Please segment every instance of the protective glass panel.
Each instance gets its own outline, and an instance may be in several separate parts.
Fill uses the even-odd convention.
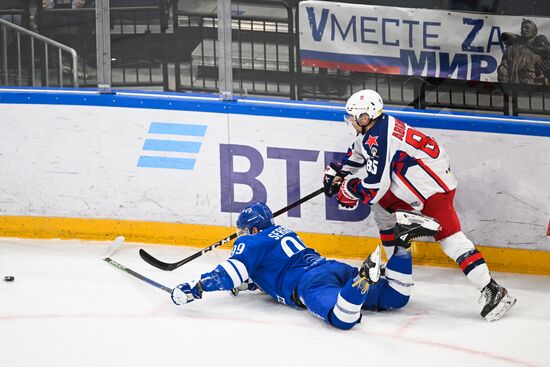
[[[233,55],[234,85],[235,92],[241,95],[274,96],[296,99],[295,31],[293,9],[297,5],[293,2],[236,0],[232,2]]]
[[[337,11],[332,0],[318,5],[296,1],[260,0],[235,0],[231,2],[231,54],[221,54],[218,39],[218,0],[110,0],[111,27],[101,31],[109,34],[111,42],[112,87],[117,88],[157,89],[166,91],[219,93],[220,89],[220,60],[231,77],[234,94],[238,96],[263,96],[293,99],[343,102],[354,92],[366,88],[376,89],[382,96],[386,105],[405,106],[421,109],[455,109],[518,115],[550,115],[550,1],[452,0],[375,0],[367,2],[341,1]],[[0,85],[77,86],[95,87],[97,83],[95,0],[1,0],[0,6]],[[375,12],[353,8],[355,2],[357,6],[378,7]],[[442,47],[438,41],[457,38]]]
[[[173,6],[173,22],[174,36],[177,52],[177,61],[173,68],[171,83],[176,91],[213,92],[218,92],[218,53],[216,41],[218,37],[217,0],[176,0]]]
[[[41,86],[76,86],[80,84],[95,84],[95,78],[92,73],[95,64],[95,14],[93,0],[2,0],[0,4],[0,19],[7,22],[0,25],[0,49],[2,53],[2,85]]]
[[[170,18],[172,6],[172,1],[146,0],[110,0],[110,12],[111,68],[112,88],[131,88],[169,90],[169,70],[173,70],[173,64],[181,53],[174,35],[174,24]]]

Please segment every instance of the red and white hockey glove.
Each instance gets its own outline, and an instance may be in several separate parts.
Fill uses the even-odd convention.
[[[338,192],[337,196],[337,200],[341,207],[351,210],[355,209],[357,206],[360,198],[356,196],[354,188],[362,181],[358,178],[346,178],[342,183]]]

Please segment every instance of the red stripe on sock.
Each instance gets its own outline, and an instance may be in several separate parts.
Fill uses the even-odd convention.
[[[395,240],[395,237],[393,233],[389,234],[382,234],[381,232],[380,237],[380,239],[383,241],[391,241]]]
[[[472,263],[480,259],[483,259],[483,255],[479,252],[469,257],[460,263],[460,266],[463,271]]]

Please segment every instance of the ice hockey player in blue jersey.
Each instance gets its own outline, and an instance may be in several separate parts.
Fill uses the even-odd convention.
[[[338,261],[326,259],[313,249],[306,246],[294,231],[274,224],[271,211],[265,204],[256,203],[242,210],[237,220],[238,237],[232,249],[231,256],[212,271],[201,275],[199,279],[181,284],[173,289],[171,296],[174,303],[180,305],[202,298],[203,292],[254,289],[258,288],[279,302],[295,308],[306,308],[313,314],[339,329],[349,329],[361,321],[361,308],[372,310],[387,310],[400,308],[408,304],[412,283],[412,260],[410,250],[410,239],[424,235],[434,235],[440,227],[434,219],[417,214],[399,212],[396,230],[396,238],[403,233],[410,233],[406,241],[397,241],[395,254],[387,264],[384,274],[380,274],[380,246],[365,260],[359,269]]]

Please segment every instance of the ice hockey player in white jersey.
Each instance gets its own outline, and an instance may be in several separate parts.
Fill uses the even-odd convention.
[[[516,299],[508,294],[508,291],[493,280],[483,256],[461,230],[460,222],[454,208],[453,203],[457,181],[450,167],[449,158],[443,147],[432,138],[396,118],[383,113],[383,102],[381,97],[375,90],[362,90],[353,94],[346,102],[346,119],[353,127],[357,134],[355,139],[342,162],[332,163],[327,167],[323,182],[326,196],[337,194],[337,200],[343,208],[354,209],[359,203],[370,204],[387,256],[391,258],[396,238],[393,231],[396,221],[395,210],[416,211],[436,219],[441,225],[442,229],[434,237],[441,244],[443,251],[459,265],[467,278],[481,292],[480,303],[484,304],[480,315],[490,321],[498,320],[515,304]]]
[[[294,231],[274,224],[271,211],[265,204],[256,203],[242,210],[237,220],[237,224],[239,236],[234,245],[230,257],[219,265],[212,271],[201,275],[199,279],[181,284],[174,288],[171,295],[173,302],[178,305],[185,304],[202,298],[203,292],[230,290],[253,290],[258,288],[280,303],[297,308],[306,308],[313,314],[336,328],[348,330],[361,321],[361,309],[380,310],[398,309],[406,305],[409,300],[412,282],[412,260],[410,250],[410,240],[396,241],[395,253],[386,265],[384,275],[380,274],[380,246],[365,260],[359,269],[338,261],[327,259],[321,256],[313,249],[306,246]],[[396,227],[396,234],[408,233],[411,237],[422,235],[434,235],[440,226],[434,219],[415,214],[399,213],[399,223]]]

